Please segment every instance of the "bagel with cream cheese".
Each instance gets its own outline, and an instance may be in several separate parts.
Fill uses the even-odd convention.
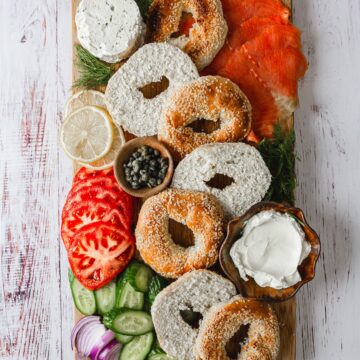
[[[205,76],[185,84],[175,91],[169,100],[163,111],[160,121],[158,135],[160,140],[165,143],[172,152],[177,158],[182,158],[203,144],[217,142],[236,142],[245,138],[248,134],[251,128],[251,106],[249,101],[246,96],[235,83],[225,78],[218,76]],[[219,128],[209,134],[202,132],[195,132],[189,125],[199,119],[205,119],[219,124]]]
[[[153,43],[145,45],[132,55],[128,60],[110,79],[106,89],[105,96],[107,107],[115,123],[136,136],[148,136],[157,134],[158,124],[162,110],[171,93],[178,87],[184,83],[195,79],[199,77],[196,67],[191,60],[189,56],[176,47],[165,43]],[[145,98],[141,90],[145,86],[152,83],[160,82],[164,78],[168,79],[169,84],[168,88],[153,98]]]
[[[191,57],[200,71],[210,64],[224,44],[227,34],[228,29],[227,24],[223,16],[222,6],[220,0],[154,0],[149,8],[147,42],[168,42],[179,47]],[[181,25],[185,13],[190,17],[191,25],[186,34],[182,33]]]
[[[93,55],[98,58],[109,63],[115,63],[130,56],[140,45],[144,41],[145,27],[139,8],[134,0],[124,0],[120,1],[114,0],[81,0],[77,8],[75,19],[78,39],[81,45]]]
[[[201,192],[185,190],[169,189],[146,200],[141,208],[135,232],[137,247],[143,260],[158,273],[167,278],[177,278],[185,273],[193,270],[207,268],[215,264],[218,258],[219,247],[224,238],[224,221],[223,212],[220,206],[213,196]],[[186,248],[174,243],[168,228],[170,219],[174,220],[187,226],[193,232],[195,244]]]
[[[230,358],[226,348],[228,343],[243,326],[249,326],[247,333],[248,340],[241,347],[241,352],[236,355],[236,359],[241,360],[276,360],[278,355],[280,342],[279,325],[278,320],[270,305],[263,302],[252,299],[248,299],[237,296],[226,302],[218,304],[211,308],[206,314],[200,326],[199,333],[196,341],[195,350],[197,356],[196,360],[229,360],[234,358],[234,353]]]
[[[255,147],[242,143],[213,143],[200,146],[188,155],[180,162],[175,170],[171,186],[177,188],[207,192],[215,196],[223,207],[227,215],[231,217],[240,216],[244,214],[251,206],[263,199],[271,183],[271,174],[260,154]],[[232,183],[224,188],[211,186],[211,182],[218,174],[228,177]]]
[[[211,307],[216,304],[228,300],[236,294],[236,290],[233,284],[228,280],[213,272],[205,270],[197,270],[186,274],[168,286],[157,295],[151,309],[152,317],[158,340],[161,346],[167,354],[179,360],[191,360],[195,359],[194,346],[198,333],[198,328],[192,326],[183,318],[191,318],[195,313],[198,319],[204,317]]]

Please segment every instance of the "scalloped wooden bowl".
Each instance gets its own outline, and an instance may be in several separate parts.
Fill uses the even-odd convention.
[[[174,168],[173,160],[171,155],[165,145],[158,141],[156,136],[150,136],[144,137],[135,138],[125,143],[120,150],[116,158],[114,166],[114,171],[117,181],[122,189],[129,194],[135,197],[142,198],[149,197],[154,195],[160,192],[166,188],[169,184],[171,180],[173,174]],[[126,182],[125,175],[123,169],[123,165],[129,158],[131,154],[139,148],[145,145],[149,146],[159,151],[162,157],[168,158],[169,162],[167,173],[162,183],[156,187],[150,188],[145,188],[136,190],[131,188],[127,181]]]
[[[315,275],[315,269],[317,261],[319,257],[321,247],[319,238],[315,231],[308,225],[302,210],[283,204],[272,202],[260,202],[248,210],[243,216],[233,219],[228,225],[227,236],[220,250],[220,263],[223,270],[227,276],[236,286],[238,290],[243,296],[255,298],[260,300],[275,301],[279,302],[287,300],[295,295],[302,286],[313,279]],[[311,245],[311,251],[307,258],[299,265],[298,269],[302,280],[296,284],[288,288],[279,290],[268,287],[261,287],[251,278],[247,281],[242,279],[230,256],[230,250],[235,241],[239,239],[246,223],[251,217],[260,212],[267,210],[274,210],[278,212],[291,214],[297,218],[301,227],[305,233],[306,239]]]

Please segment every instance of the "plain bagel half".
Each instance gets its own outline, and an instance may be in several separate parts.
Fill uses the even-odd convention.
[[[250,207],[263,199],[271,183],[271,174],[259,152],[255,147],[242,143],[214,143],[201,146],[185,157],[178,165],[175,171],[172,183],[172,187],[177,188],[207,192],[215,196],[220,202],[228,216],[234,217],[243,215]],[[227,177],[233,182],[224,188],[214,187],[211,184],[211,180],[215,178],[219,174]]]
[[[199,329],[192,327],[189,323],[184,320],[184,313],[188,312],[200,314],[201,318],[205,316],[207,311],[214,305],[228,300],[236,294],[236,290],[233,284],[228,280],[213,272],[206,270],[198,270],[186,274],[171,284],[158,294],[151,308],[151,312],[157,336],[161,347],[170,355],[174,357],[178,360],[195,360],[194,346]]]

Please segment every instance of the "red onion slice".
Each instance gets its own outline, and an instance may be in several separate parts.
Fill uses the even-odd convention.
[[[76,339],[79,332],[85,325],[92,323],[100,323],[101,325],[100,317],[98,316],[87,316],[78,321],[72,330],[71,337],[71,343],[72,349],[73,351],[76,346]]]
[[[89,355],[92,360],[98,360],[99,355],[106,346],[115,338],[115,334],[110,330],[107,330],[97,341],[93,343],[95,345],[93,345]]]
[[[102,350],[98,357],[98,360],[118,360],[122,345],[121,347],[121,345],[118,341],[114,339]]]

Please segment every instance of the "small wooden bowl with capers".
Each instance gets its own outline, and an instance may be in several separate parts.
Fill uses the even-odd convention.
[[[118,154],[114,166],[114,170],[116,178],[121,188],[130,195],[140,198],[149,197],[158,193],[165,189],[169,184],[173,175],[174,167],[172,156],[166,147],[158,140],[155,135],[150,137],[140,137],[129,141],[123,145]]]

